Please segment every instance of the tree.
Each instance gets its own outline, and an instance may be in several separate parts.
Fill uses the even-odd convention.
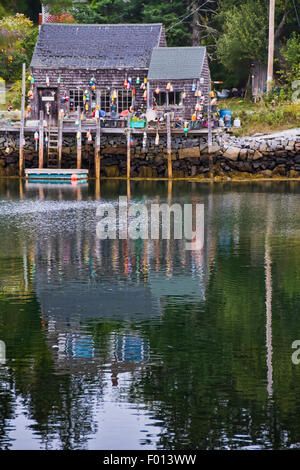
[[[255,59],[262,62],[266,62],[267,54],[266,56],[268,41],[268,25],[267,16],[268,12],[264,1],[258,0],[255,4],[252,0],[248,0],[242,7],[236,7],[224,13],[224,32],[217,41],[217,56],[220,61],[228,70],[232,70],[238,65],[249,63]]]
[[[23,42],[27,36],[33,30],[33,22],[23,14],[17,14],[2,18],[0,21],[0,46],[2,49],[2,53],[0,57],[0,76],[7,81],[13,82],[15,80],[21,78],[21,70],[23,62],[29,64],[31,56],[26,55],[26,51],[23,47]],[[28,47],[27,42],[25,47]]]
[[[3,17],[0,21],[0,47],[2,47],[2,50],[10,48],[18,41],[23,39],[30,30],[33,25],[32,21],[23,14],[18,13],[14,16],[9,16]]]

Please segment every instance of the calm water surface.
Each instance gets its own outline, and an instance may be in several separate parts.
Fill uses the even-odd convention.
[[[300,367],[292,363],[292,343],[300,337],[300,184],[296,182],[210,184],[151,182],[131,182],[130,201],[142,202],[203,203],[205,208],[205,243],[202,251],[187,251],[182,240],[99,240],[96,235],[97,207],[105,202],[117,203],[119,195],[127,195],[127,182],[111,181],[101,182],[100,188],[91,183],[78,186],[26,184],[15,181],[0,180],[0,339],[6,343],[6,363],[0,366],[0,449],[275,449],[297,447],[300,442]]]

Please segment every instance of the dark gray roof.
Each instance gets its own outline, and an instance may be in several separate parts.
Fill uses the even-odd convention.
[[[95,25],[69,24],[42,24],[30,67],[43,68],[86,68],[90,69],[131,67],[138,68],[148,68],[153,48],[158,46],[163,24],[123,24],[113,25],[99,24]]]
[[[148,79],[190,79],[199,78],[201,73],[206,53],[206,47],[161,47],[153,49],[148,75]]]

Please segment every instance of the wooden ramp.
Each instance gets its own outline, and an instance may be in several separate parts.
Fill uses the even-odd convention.
[[[75,181],[80,180],[87,180],[89,171],[82,169],[83,170],[75,169],[63,169],[51,168],[43,169],[33,168],[31,169],[25,169],[25,177],[32,180],[35,179],[42,180],[40,179],[47,180],[71,180]]]

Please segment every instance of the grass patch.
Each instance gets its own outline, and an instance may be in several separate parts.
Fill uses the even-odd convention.
[[[237,136],[250,136],[256,133],[264,133],[275,132],[295,128],[300,126],[300,103],[295,104],[286,102],[284,103],[272,104],[268,104],[263,101],[255,103],[249,100],[244,100],[236,98],[225,100],[219,100],[219,109],[231,109],[232,113],[232,123],[236,116],[240,118],[242,127],[239,129],[234,129],[233,134]]]

